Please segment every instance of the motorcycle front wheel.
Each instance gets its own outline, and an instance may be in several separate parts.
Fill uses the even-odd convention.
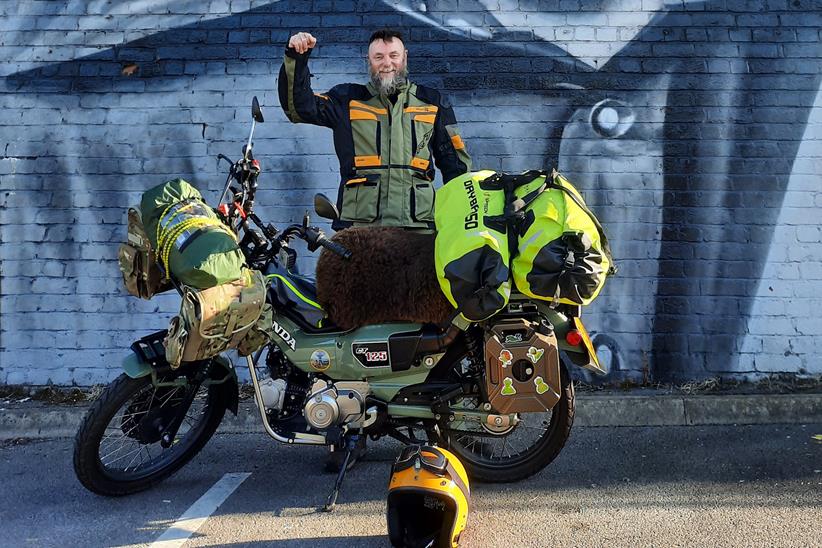
[[[539,472],[558,456],[569,436],[573,423],[575,398],[574,389],[565,365],[561,362],[561,382],[560,399],[552,409],[544,413],[528,413],[520,415],[520,422],[515,426],[495,430],[488,426],[463,423],[452,423],[452,428],[445,430],[441,444],[457,455],[472,480],[489,483],[507,483],[521,480]],[[457,404],[473,410],[479,407],[478,398],[466,398]]]
[[[189,408],[183,411],[185,387],[154,387],[149,376],[134,379],[123,374],[108,386],[87,412],[75,439],[73,464],[76,474],[82,485],[92,492],[107,496],[122,496],[145,490],[173,474],[194,457],[211,437],[219,425],[225,413],[226,405],[220,385],[199,388]],[[162,447],[160,438],[163,429],[178,412],[185,412],[185,418],[172,444],[166,448]]]

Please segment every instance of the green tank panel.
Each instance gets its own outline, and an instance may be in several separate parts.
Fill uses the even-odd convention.
[[[273,340],[282,350],[289,360],[299,368],[310,373],[323,373],[337,380],[368,380],[375,397],[389,402],[401,388],[424,381],[430,370],[420,366],[401,371],[392,371],[388,340],[391,335],[419,331],[422,325],[413,323],[394,323],[365,326],[346,333],[311,334],[304,331],[288,318],[275,312],[273,320]]]
[[[334,378],[338,369],[336,365],[336,345],[337,341],[335,333],[325,333],[309,334],[305,332],[292,321],[275,310],[273,314],[271,341],[280,348],[288,359],[299,368],[309,372],[323,372]],[[316,362],[313,368],[310,363],[313,354]],[[323,352],[327,359],[323,359]]]
[[[390,402],[399,391],[404,387],[424,382],[430,371],[422,367],[413,367],[410,371],[396,372],[382,376],[374,377],[369,378],[369,384],[374,396],[384,401]]]

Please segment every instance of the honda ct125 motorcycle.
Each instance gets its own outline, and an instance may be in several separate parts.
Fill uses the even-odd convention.
[[[266,299],[274,310],[269,343],[245,358],[262,426],[275,441],[296,445],[318,445],[345,452],[345,459],[324,508],[333,509],[352,453],[363,435],[375,440],[387,435],[404,443],[433,443],[457,454],[473,481],[513,482],[535,474],[556,458],[569,436],[574,417],[574,389],[567,369],[573,364],[604,375],[580,317],[580,307],[533,300],[514,292],[505,308],[481,323],[457,319],[445,328],[431,324],[385,323],[345,331],[326,321],[318,328],[315,284],[295,271],[297,253],[291,244],[302,239],[311,252],[321,247],[344,258],[352,253],[330,239],[305,216],[303,222],[279,229],[262,221],[253,211],[260,165],[253,157],[251,141],[256,123],[264,122],[262,112],[254,97],[251,132],[241,159],[231,164],[219,211],[237,235],[248,266],[264,272],[270,285]],[[193,458],[214,434],[227,410],[238,413],[238,380],[232,361],[224,355],[171,367],[164,356],[165,329],[134,342],[122,374],[110,384],[88,410],[76,436],[73,465],[80,482],[91,491],[111,497],[142,491],[174,473]],[[332,219],[339,215],[327,197],[316,195],[314,208],[319,216]]]

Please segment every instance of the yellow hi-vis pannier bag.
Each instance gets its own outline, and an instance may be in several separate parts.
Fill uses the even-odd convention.
[[[529,297],[575,305],[587,305],[600,293],[608,274],[616,272],[607,238],[599,222],[587,207],[581,195],[566,178],[554,171],[550,175],[543,172],[526,172],[537,176],[531,181],[514,189],[517,199],[523,201],[523,214],[519,221],[518,244],[510,265],[517,290]]]
[[[505,193],[496,188],[488,189],[482,187],[482,181],[493,175],[493,171],[468,172],[451,180],[436,192],[434,217],[437,234],[435,240],[435,266],[440,286],[447,299],[469,321],[481,321],[493,315],[506,305],[510,296],[509,245],[505,227],[501,231],[488,227],[485,223],[485,217],[503,215],[505,208]]]

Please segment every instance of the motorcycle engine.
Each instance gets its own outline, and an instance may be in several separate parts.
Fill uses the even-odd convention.
[[[281,421],[299,416],[302,410],[311,386],[311,379],[306,373],[291,365],[278,349],[274,348],[268,354],[266,363],[269,369],[269,377],[262,379],[259,383],[259,388],[265,409],[269,417]]]
[[[313,377],[291,365],[279,351],[275,350],[268,354],[267,364],[270,372],[270,377],[259,381],[260,394],[268,416],[283,425],[288,424],[287,428],[294,428],[294,421],[301,421],[303,417],[308,425],[318,430],[344,425],[350,428],[365,428],[374,423],[377,417],[377,407],[366,408],[366,399],[371,393],[368,382],[350,381],[333,382]]]
[[[307,422],[312,426],[320,430],[328,428],[332,426],[345,424],[353,428],[366,427],[376,418],[376,408],[366,409],[366,398],[370,393],[370,388],[367,382],[343,381],[332,383],[319,379],[314,382],[304,407],[304,415]]]

